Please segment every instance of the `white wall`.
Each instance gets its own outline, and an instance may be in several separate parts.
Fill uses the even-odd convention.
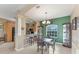
[[[75,30],[72,30],[72,53],[79,53],[79,29]],[[75,7],[72,14],[71,18],[71,22],[74,17],[79,17],[79,5],[75,5]]]

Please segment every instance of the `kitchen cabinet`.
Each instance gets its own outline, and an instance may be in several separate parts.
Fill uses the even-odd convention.
[[[64,24],[63,25],[63,46],[67,47],[71,47],[71,27],[70,23],[66,23]]]

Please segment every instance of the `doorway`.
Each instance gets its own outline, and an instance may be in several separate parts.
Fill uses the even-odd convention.
[[[15,27],[12,27],[12,43],[14,41],[15,33]]]

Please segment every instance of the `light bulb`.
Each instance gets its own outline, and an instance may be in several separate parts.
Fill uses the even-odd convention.
[[[44,24],[47,22],[45,21],[41,22]]]
[[[50,24],[50,21],[47,21],[47,24]]]

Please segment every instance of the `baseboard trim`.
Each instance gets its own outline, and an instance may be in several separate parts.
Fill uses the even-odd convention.
[[[20,51],[24,49],[25,48],[21,48],[19,49],[15,48],[16,51]]]

